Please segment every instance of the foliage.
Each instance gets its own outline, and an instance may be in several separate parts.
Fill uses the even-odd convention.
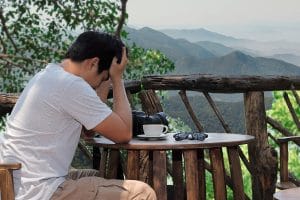
[[[92,29],[101,30],[112,33],[116,27],[119,19],[120,9],[120,5],[119,1],[105,0],[87,1],[89,0],[81,1],[76,0],[58,1],[41,0],[31,1],[13,1],[5,0],[0,2],[0,15],[1,19],[0,28],[0,92],[21,92],[27,82],[32,76],[36,72],[43,68],[47,62],[59,62],[70,44],[74,39],[76,35],[84,30]],[[155,50],[146,50],[133,45],[130,47],[130,60],[126,71],[124,75],[125,79],[140,79],[144,75],[165,73],[174,69],[174,64],[160,52]],[[126,38],[127,33],[123,31],[121,35]]]
[[[118,1],[107,0],[83,1],[74,0],[56,1],[45,0],[11,1],[6,0],[1,2],[0,13],[3,20],[0,29],[0,34],[1,38],[0,43],[1,52],[6,55],[1,57],[0,62],[0,75],[1,79],[0,86],[0,91],[5,92],[20,92],[28,80],[33,74],[41,69],[48,62],[56,62],[61,60],[68,47],[78,33],[84,30],[96,29],[111,33],[113,33],[119,20],[120,8]],[[125,75],[125,79],[141,79],[142,75],[158,74],[162,74],[175,69],[174,64],[160,52],[155,50],[146,50],[133,45],[130,49],[130,60]],[[122,32],[122,36],[126,37],[126,33]]]
[[[1,19],[0,34],[0,46],[1,52],[6,56],[2,56],[0,62],[0,76],[2,79],[0,83],[0,91],[5,92],[20,92],[24,86],[24,83],[37,71],[44,67],[45,63],[60,60],[69,45],[73,40],[76,33],[82,30],[94,29],[101,30],[112,33],[118,22],[119,9],[120,5],[116,1],[108,0],[81,1],[77,0],[54,1],[48,0],[26,0],[28,1],[20,0],[14,1],[4,0],[0,2],[0,15]]]
[[[133,44],[130,48],[129,62],[124,75],[125,75],[125,79],[128,79],[141,80],[143,76],[159,74],[164,74],[168,72],[172,71],[176,68],[173,62],[169,60],[166,56],[159,51],[158,50],[144,49]]]
[[[279,91],[275,91],[274,94],[274,100],[272,104],[272,108],[271,109],[267,111],[268,116],[272,117],[274,119],[279,122],[283,126],[293,133],[297,133],[298,130],[296,125],[291,115],[283,97],[283,92]],[[292,92],[287,92],[287,93],[295,111],[298,117],[300,116],[300,106],[298,105],[297,104]],[[272,130],[275,131],[276,133],[276,130]],[[298,94],[300,94],[299,91]]]
[[[289,110],[283,97],[283,92],[279,91],[275,91],[277,92],[274,92],[274,100],[272,104],[272,108],[271,109],[267,111],[267,115],[271,117],[277,121],[284,127],[287,129],[292,133],[296,135],[299,135],[299,131],[291,115]],[[289,145],[289,160],[288,167],[289,165],[289,170],[293,172],[295,176],[299,179],[300,177],[300,167],[299,163],[300,155],[300,147],[291,142]],[[294,96],[289,90],[287,93],[291,102],[292,105],[299,119],[300,113],[300,105],[298,105]],[[276,137],[282,137],[282,134],[276,130],[269,126],[268,128],[269,132],[273,134]],[[279,151],[278,145],[277,145],[272,141],[270,141],[270,144]],[[300,95],[300,92],[297,92],[298,95]]]
[[[186,131],[187,132],[191,131],[191,128],[182,121],[181,118],[177,117],[178,118],[174,118],[170,116],[167,117],[169,124],[169,132],[182,132]]]

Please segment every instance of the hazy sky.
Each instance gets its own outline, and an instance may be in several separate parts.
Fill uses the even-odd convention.
[[[140,27],[148,26],[156,29],[165,28],[203,28],[220,33],[236,37],[242,37],[251,39],[268,40],[295,40],[300,41],[300,0],[128,0],[127,6],[127,10],[129,14],[129,19],[128,24],[133,26]]]

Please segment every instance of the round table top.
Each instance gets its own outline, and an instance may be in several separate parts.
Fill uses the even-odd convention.
[[[274,194],[274,199],[283,200],[299,200],[300,198],[300,187],[296,188],[293,188],[279,191]]]
[[[182,149],[199,149],[219,147],[237,146],[237,145],[250,143],[250,142],[254,141],[254,137],[249,135],[242,134],[224,133],[205,133],[209,135],[204,141],[194,140],[190,140],[188,139],[180,141],[176,141],[173,137],[173,133],[167,133],[167,135],[164,139],[158,140],[143,140],[139,138],[133,138],[129,143],[123,144],[117,144],[108,139],[104,137],[89,139],[85,141],[89,145],[108,148],[113,149],[124,149],[147,150],[161,150]]]

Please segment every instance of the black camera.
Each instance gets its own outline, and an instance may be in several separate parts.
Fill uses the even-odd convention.
[[[159,112],[152,115],[149,115],[142,111],[132,111],[133,132],[133,136],[136,136],[140,134],[144,134],[143,129],[143,125],[146,124],[163,124],[167,126],[168,126],[168,122],[166,114],[163,112]]]

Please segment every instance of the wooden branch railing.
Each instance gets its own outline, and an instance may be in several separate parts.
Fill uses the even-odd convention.
[[[293,88],[296,90],[300,90],[300,76],[220,76],[212,75],[195,74],[191,75],[180,75],[158,76],[151,76],[145,77],[140,81],[133,80],[131,81],[126,81],[125,84],[126,90],[130,91],[133,94],[140,92],[142,88],[146,90],[150,89],[157,90],[178,90],[199,91],[203,91],[213,93],[243,93],[249,91],[267,91],[290,90]],[[8,94],[0,92],[0,105],[13,105],[16,101],[18,94]],[[112,95],[112,91],[109,94],[110,98]]]
[[[244,93],[246,129],[246,133],[256,137],[256,142],[249,146],[249,162],[241,150],[239,150],[240,156],[250,172],[252,176],[252,191],[253,189],[252,199],[271,199],[275,190],[277,167],[277,158],[273,149],[268,146],[268,135],[266,125],[268,123],[274,128],[284,133],[290,135],[289,131],[272,119],[265,116],[264,98],[263,91],[292,90],[300,90],[300,76],[221,76],[197,74],[192,75],[180,75],[158,76],[151,76],[145,77],[140,81],[130,81],[125,83],[126,90],[133,94],[139,92],[143,89],[148,90],[179,90],[179,93],[188,111],[198,130],[203,132],[204,128],[197,118],[197,117],[190,104],[186,95],[186,91],[199,91],[203,93],[226,132],[231,132],[230,128],[224,119],[221,114],[209,93]],[[18,95],[4,94],[0,94],[0,114],[1,108],[13,106],[16,100]],[[231,179],[227,174],[226,181],[230,187]],[[210,168],[208,163],[205,163],[208,172]],[[300,104],[300,99],[296,97],[297,102]],[[112,91],[109,95],[112,96]]]
[[[269,91],[286,90],[290,90],[292,85],[293,85],[296,90],[300,90],[300,76],[223,76],[209,75],[196,74],[192,75],[181,75],[159,76],[151,76],[145,77],[142,81],[143,88],[147,89],[166,90],[175,90],[204,91],[214,93],[244,93],[248,91]]]
[[[293,107],[290,99],[287,93],[288,92],[284,92],[283,96],[287,106],[289,110],[294,122],[296,125],[298,129],[299,131],[300,129],[300,124],[299,119],[296,113],[296,112]]]

